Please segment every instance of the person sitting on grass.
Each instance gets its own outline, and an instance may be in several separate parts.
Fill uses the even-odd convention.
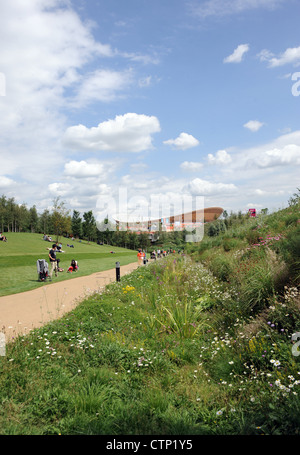
[[[74,271],[75,273],[78,269],[78,264],[76,260],[75,262],[74,258],[71,262],[71,264],[67,271],[68,272],[72,273]]]
[[[6,236],[4,236],[3,237],[2,232],[0,232],[0,241],[8,242],[7,241],[7,240]]]

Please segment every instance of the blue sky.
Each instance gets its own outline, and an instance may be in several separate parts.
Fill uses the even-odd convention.
[[[15,198],[18,203],[35,204],[39,212],[51,207],[54,198],[60,196],[70,210],[102,212],[99,208],[125,191],[132,205],[139,204],[140,212],[152,195],[177,202],[185,195],[203,198],[205,207],[219,206],[229,211],[247,211],[249,207],[276,209],[286,206],[289,198],[299,186],[300,144],[300,83],[300,42],[299,31],[300,3],[296,0],[65,0],[12,0],[0,4],[0,157],[0,193]]]

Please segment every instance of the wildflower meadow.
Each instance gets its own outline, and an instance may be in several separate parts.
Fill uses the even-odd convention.
[[[6,356],[0,358],[0,425],[2,434],[137,435],[298,435],[300,426],[300,351],[298,347],[300,332],[299,245],[299,207],[295,206],[257,219],[242,219],[228,225],[225,232],[215,237],[205,236],[200,245],[188,244],[183,253],[175,253],[141,267],[88,298],[62,318],[17,339],[6,347]]]

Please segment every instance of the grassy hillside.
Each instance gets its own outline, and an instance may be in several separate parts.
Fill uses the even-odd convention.
[[[39,259],[46,259],[49,263],[47,248],[52,247],[52,242],[47,242],[43,240],[41,234],[21,233],[6,233],[8,242],[0,242],[0,296],[12,294],[30,290],[42,285],[38,280],[36,261]],[[88,275],[92,273],[113,268],[115,267],[115,263],[119,261],[121,265],[125,265],[136,260],[136,252],[122,248],[105,245],[98,245],[92,242],[89,244],[85,241],[81,241],[62,238],[62,248],[65,253],[57,253],[57,256],[60,260],[60,265],[64,270],[64,272],[60,272],[56,278],[53,274],[53,282],[71,279],[77,276]],[[73,258],[78,261],[79,267],[77,274],[71,274],[67,273],[67,269],[70,263]],[[67,247],[67,244],[74,245],[74,248]]]
[[[299,346],[300,332],[299,243],[300,239],[299,206],[290,208],[255,220],[240,219],[221,235],[211,238],[205,237],[200,244],[187,245],[190,255],[175,254],[139,269],[108,286],[105,292],[91,296],[65,317],[18,339],[7,347],[6,356],[0,359],[0,426],[3,434],[207,435],[298,435],[300,426],[300,365]]]

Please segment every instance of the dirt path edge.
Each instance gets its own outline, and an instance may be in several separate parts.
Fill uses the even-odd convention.
[[[11,341],[20,335],[25,335],[35,328],[40,327],[51,321],[58,319],[73,309],[88,296],[104,289],[106,285],[116,280],[116,269],[109,269],[111,270],[93,273],[92,275],[74,278],[70,280],[48,284],[33,290],[7,296],[0,297],[0,332],[4,333],[6,342]],[[121,277],[131,272],[137,268],[138,264],[135,262],[120,267],[120,275]]]

